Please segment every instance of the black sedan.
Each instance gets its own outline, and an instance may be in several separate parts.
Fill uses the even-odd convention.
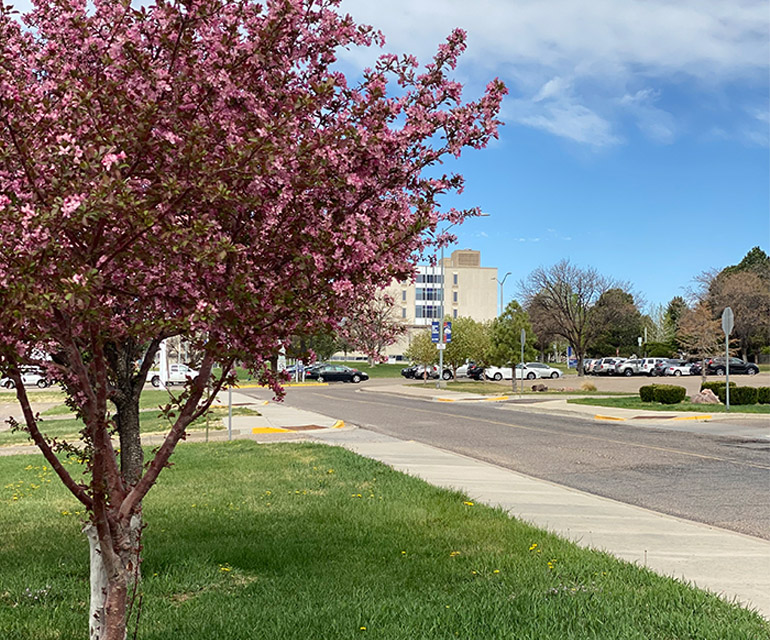
[[[317,368],[309,369],[306,373],[306,379],[313,379],[319,382],[340,381],[357,383],[363,380],[368,380],[369,376],[365,372],[342,365],[334,365],[328,364]]]

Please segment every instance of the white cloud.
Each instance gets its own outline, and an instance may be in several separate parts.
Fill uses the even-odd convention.
[[[713,101],[712,92],[728,92],[739,84],[766,87],[770,54],[768,31],[770,23],[766,0],[677,0],[478,0],[470,4],[464,0],[391,0],[385,3],[375,0],[343,0],[343,8],[360,21],[370,23],[385,32],[389,50],[414,52],[422,60],[428,59],[454,26],[468,30],[468,48],[458,73],[471,83],[499,74],[508,84],[513,97],[506,102],[507,119],[598,148],[620,143],[626,138],[618,132],[623,121],[630,118],[639,130],[657,142],[670,143],[682,132],[680,121],[688,118],[685,108],[677,115],[663,106],[662,86],[688,82],[704,93],[703,103]],[[365,54],[357,51],[351,55],[360,65]]]

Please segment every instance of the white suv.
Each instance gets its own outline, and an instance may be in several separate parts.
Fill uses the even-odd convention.
[[[650,376],[657,375],[654,371],[655,365],[668,360],[668,358],[658,357],[653,358],[644,358],[641,363],[639,372],[646,375]]]
[[[185,384],[188,378],[195,379],[200,373],[184,364],[169,364],[169,377],[167,383],[168,385],[179,384]],[[161,387],[160,370],[153,370],[148,373],[148,377],[154,387]]]

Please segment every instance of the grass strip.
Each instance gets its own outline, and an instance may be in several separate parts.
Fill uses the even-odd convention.
[[[39,424],[42,433],[52,438],[71,440],[76,440],[83,426],[82,420],[74,419],[62,419],[51,418],[42,420]],[[146,434],[169,431],[170,426],[168,420],[151,409],[145,409],[140,414],[140,433]],[[0,446],[32,443],[26,432],[2,431],[0,435]],[[209,410],[209,429],[214,430],[225,429],[222,420],[228,416],[228,409],[216,407]],[[233,407],[232,412],[234,416],[245,415],[259,416],[259,412],[245,407]],[[189,431],[202,430],[206,428],[206,420],[205,416],[193,422],[187,429]]]
[[[770,626],[757,614],[682,583],[570,543],[508,517],[503,511],[472,503],[467,496],[437,488],[341,449],[313,444],[260,445],[246,441],[217,444],[184,444],[145,503],[143,606],[138,637],[147,640],[228,638],[233,640],[346,639],[369,637],[393,640],[472,638],[476,639],[569,640],[757,639],[770,637]],[[81,534],[77,505],[46,469],[38,455],[0,458],[0,507],[3,513],[3,537],[0,549],[0,624],[4,640],[79,639],[85,634],[88,591],[87,546]]]
[[[696,404],[685,402],[669,405],[654,402],[650,403],[642,402],[638,396],[626,396],[615,398],[585,398],[569,399],[567,403],[586,405],[637,410],[669,412],[675,411],[706,413],[727,413],[726,405]],[[730,413],[770,414],[770,405],[760,405],[731,405]]]

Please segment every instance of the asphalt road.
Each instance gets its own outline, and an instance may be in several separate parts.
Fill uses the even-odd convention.
[[[758,441],[685,433],[615,422],[603,423],[578,417],[546,415],[518,410],[513,403],[439,403],[378,393],[340,382],[323,388],[288,388],[286,404],[333,417],[385,435],[418,441],[502,466],[531,476],[657,511],[770,540],[770,443],[766,440]],[[267,399],[265,391],[243,389],[245,393]]]

